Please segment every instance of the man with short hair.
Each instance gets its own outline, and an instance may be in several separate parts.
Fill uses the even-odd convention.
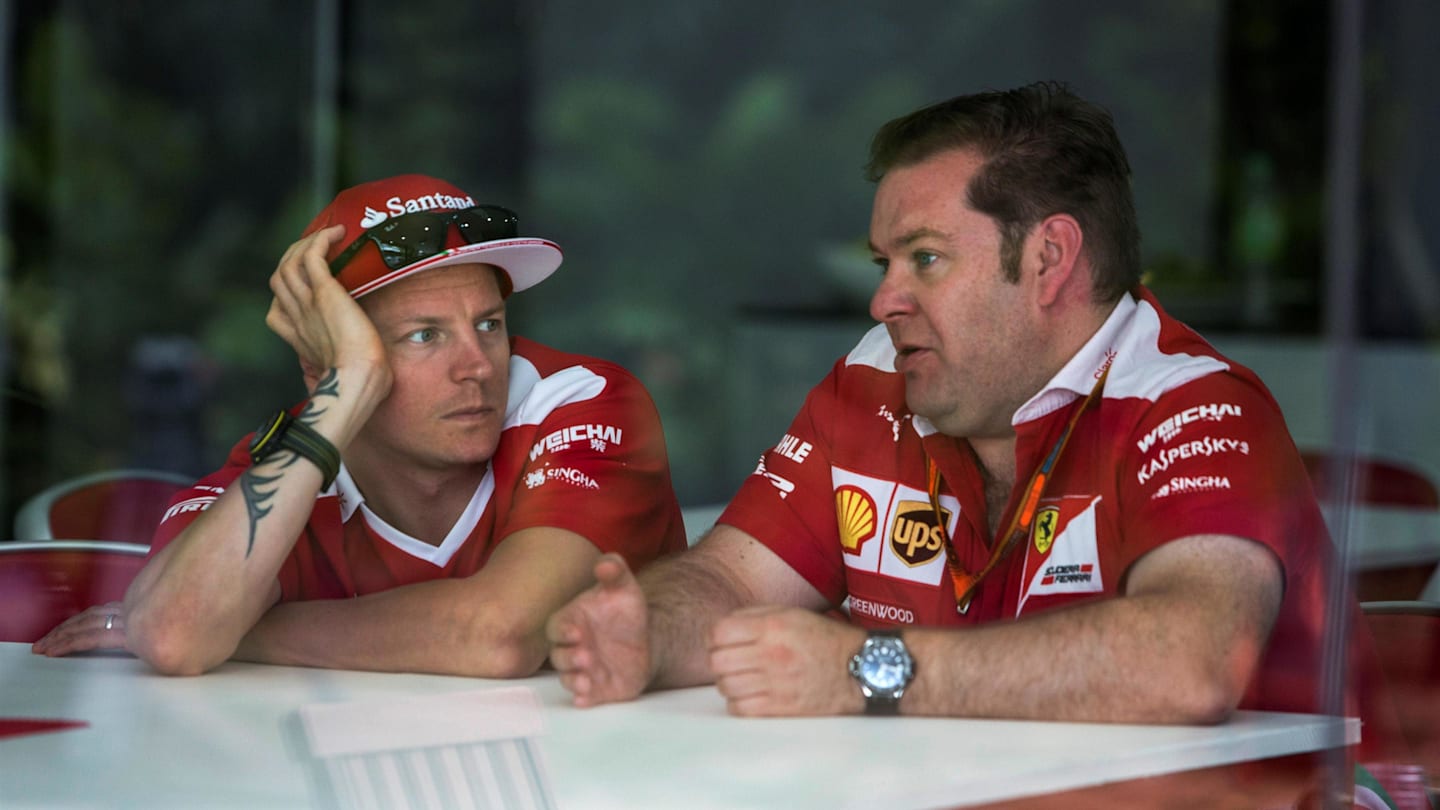
[[[710,533],[694,548],[635,576],[614,556],[596,563],[597,585],[560,610],[549,623],[553,662],[578,707],[631,699],[649,688],[716,683],[733,713],[743,715],[903,714],[1159,723],[1215,723],[1237,708],[1318,712],[1331,551],[1321,513],[1278,406],[1258,379],[1168,315],[1140,282],[1139,241],[1126,156],[1107,112],[1053,83],[954,98],[887,123],[873,141],[869,173],[876,187],[869,241],[882,276],[870,306],[878,325],[812,390],[784,438],[766,453]],[[824,615],[848,607],[848,624]]]
[[[274,297],[266,324],[296,350],[310,395],[300,406],[276,413],[234,448],[226,465],[176,497],[157,530],[151,557],[120,604],[94,607],[57,627],[34,647],[47,656],[123,645],[164,673],[201,674],[228,659],[326,667],[510,677],[532,674],[546,660],[545,621],[551,612],[590,583],[593,564],[606,551],[637,567],[686,544],[657,412],[641,383],[613,363],[560,352],[508,333],[505,298],[547,278],[562,261],[557,244],[519,236],[514,212],[481,204],[448,182],[409,174],[357,186],[340,193],[285,253],[270,281]]]

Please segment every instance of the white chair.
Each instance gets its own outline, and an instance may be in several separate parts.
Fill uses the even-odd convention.
[[[48,487],[27,500],[17,512],[15,520],[15,539],[23,541],[61,539],[100,540],[148,544],[173,495],[193,482],[192,478],[178,473],[146,469],[117,469],[73,478]]]

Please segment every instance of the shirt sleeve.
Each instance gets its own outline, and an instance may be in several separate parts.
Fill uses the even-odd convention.
[[[218,498],[251,464],[247,449],[249,441],[248,436],[233,448],[223,467],[199,480],[190,487],[179,491],[173,496],[153,535],[148,555],[152,556],[171,542],[215,502]]]
[[[1117,486],[1124,523],[1124,567],[1165,542],[1192,535],[1219,534],[1247,538],[1271,548],[1286,566],[1287,577],[1299,576],[1311,555],[1302,552],[1304,544],[1323,540],[1323,531],[1309,479],[1277,405],[1259,384],[1230,374],[1213,374],[1161,396],[1135,426],[1118,472]]]
[[[616,366],[599,364],[593,367],[607,379],[600,395],[556,407],[539,424],[534,445],[527,448],[514,483],[514,504],[495,531],[498,540],[527,527],[553,527],[573,531],[589,539],[602,552],[619,552],[633,565],[643,564],[663,553],[685,548],[685,533],[677,499],[674,493],[660,417],[647,391],[634,377]]]
[[[775,446],[767,449],[717,522],[731,525],[751,535],[781,558],[836,606],[846,597],[846,583],[831,476],[833,446],[830,440],[834,423],[845,407],[838,395],[842,367],[839,363],[810,393],[788,429]]]

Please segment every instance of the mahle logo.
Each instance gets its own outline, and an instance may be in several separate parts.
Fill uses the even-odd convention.
[[[845,485],[835,491],[837,519],[842,549],[847,554],[858,555],[864,543],[875,535],[877,518],[875,505],[871,496],[862,489],[852,485]]]
[[[890,536],[891,549],[907,566],[916,567],[930,562],[941,552],[945,538],[941,524],[937,521],[935,508],[928,502],[901,500],[898,505]],[[941,508],[941,520],[948,524],[951,512]]]

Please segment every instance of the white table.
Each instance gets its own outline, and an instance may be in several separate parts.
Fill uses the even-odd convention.
[[[1229,723],[1214,727],[1136,726],[902,718],[742,719],[727,716],[720,696],[710,687],[655,693],[633,703],[575,710],[553,674],[512,682],[434,676],[363,673],[231,663],[197,678],[162,678],[128,655],[40,658],[22,644],[0,644],[0,717],[46,717],[87,721],[88,728],[0,739],[0,807],[331,807],[296,711],[309,704],[401,698],[520,685],[531,687],[540,698],[545,733],[539,738],[559,808],[902,807],[959,806],[1323,749],[1359,741],[1358,720],[1242,711]]]

